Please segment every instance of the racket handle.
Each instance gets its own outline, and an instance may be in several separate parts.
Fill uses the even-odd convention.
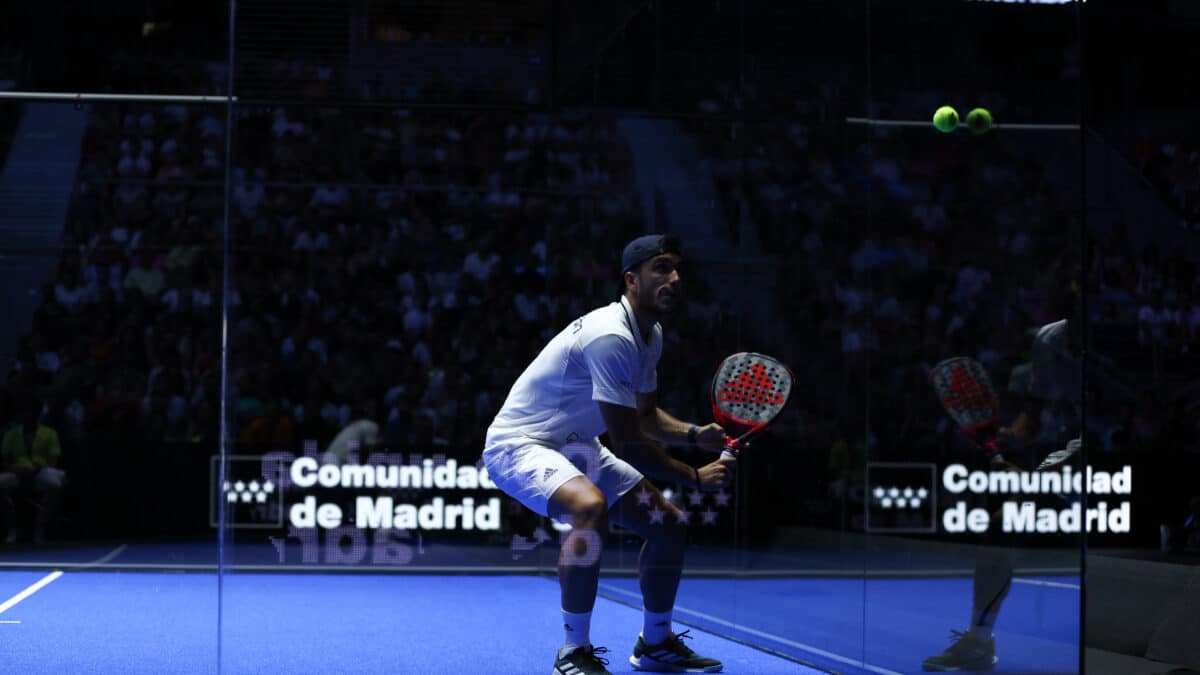
[[[726,435],[725,440],[725,446],[720,455],[721,459],[734,458],[736,457],[736,451],[740,449],[742,440],[749,434],[744,434],[736,438]]]
[[[765,421],[756,425],[736,438],[726,435],[725,444],[725,448],[721,454],[721,459],[736,457],[735,451],[741,449],[744,441],[766,428],[767,424]]]

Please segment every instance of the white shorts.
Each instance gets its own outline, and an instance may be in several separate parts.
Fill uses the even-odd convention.
[[[550,498],[559,487],[569,480],[578,476],[586,476],[604,495],[609,507],[641,481],[644,476],[634,466],[619,458],[596,439],[589,442],[573,442],[559,449],[523,435],[498,433],[489,430],[483,457],[490,478],[500,489],[540,515],[547,516]]]

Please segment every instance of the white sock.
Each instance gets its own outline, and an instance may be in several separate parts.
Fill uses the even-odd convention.
[[[562,614],[565,634],[565,644],[559,655],[570,652],[579,647],[590,644],[590,624],[592,612],[580,613],[574,613],[563,610]]]
[[[657,613],[644,610],[644,620],[642,634],[643,640],[649,645],[656,645],[661,643],[668,638],[671,630],[672,610],[661,613]]]

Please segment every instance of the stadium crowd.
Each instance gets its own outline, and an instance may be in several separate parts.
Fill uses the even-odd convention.
[[[338,434],[360,423],[361,440],[393,449],[440,450],[461,460],[476,461],[483,431],[518,373],[548,337],[570,319],[616,296],[615,256],[623,242],[645,229],[630,149],[611,116],[391,108],[240,107],[235,120],[231,200],[231,297],[223,298],[224,122],[221,107],[95,105],[92,111],[57,268],[8,376],[7,422],[30,394],[43,404],[43,420],[60,435],[66,464],[89,449],[180,444],[206,455],[215,452],[219,430],[223,304],[227,302],[230,432],[242,449],[299,449],[306,439],[328,449]],[[725,123],[699,118],[681,122],[709,158],[735,242],[740,226],[753,225],[770,258],[779,313],[791,323],[794,343],[773,345],[807,383],[791,422],[810,446],[828,448],[832,481],[861,475],[863,460],[893,457],[943,459],[963,443],[926,388],[925,375],[936,360],[955,354],[976,355],[1013,394],[1036,327],[1071,315],[1082,289],[1090,292],[1094,335],[1132,335],[1110,365],[1125,376],[1093,378],[1089,426],[1104,453],[1196,446],[1195,416],[1178,388],[1147,389],[1129,381],[1127,365],[1156,345],[1170,358],[1185,358],[1200,326],[1195,266],[1181,255],[1136,250],[1121,227],[1096,235],[1086,271],[1080,267],[1075,222],[1040,154],[989,137],[924,139],[906,131],[851,135],[839,121],[855,91],[833,81],[799,88],[785,118],[748,125],[740,136]],[[703,418],[708,395],[695,373],[708,373],[728,347],[720,337],[729,317],[696,267],[687,317],[669,327],[660,383],[667,408]],[[1046,406],[1032,444],[1060,446],[1071,434],[1073,410]],[[899,405],[875,406],[868,432],[861,413],[868,401],[890,400],[897,391],[910,392]],[[699,103],[708,112],[730,104],[717,93]]]
[[[1200,232],[1200,146],[1193,142],[1176,141],[1155,143],[1144,139],[1137,146],[1135,154],[1142,174],[1160,193],[1171,207],[1178,213],[1183,228],[1193,232]]]
[[[1200,278],[1187,252],[1137,244],[1125,222],[1090,229],[1084,268],[1070,180],[1047,169],[1055,155],[1071,155],[1072,139],[1039,139],[1040,146],[1011,137],[930,134],[927,129],[855,129],[841,121],[860,105],[853,87],[827,81],[797,88],[791,100],[770,102],[769,108],[794,111],[786,120],[736,122],[727,119],[737,105],[755,105],[717,92],[697,101],[697,110],[726,115],[726,120],[686,120],[694,140],[706,150],[727,219],[753,231],[771,257],[780,315],[793,325],[792,362],[809,384],[803,422],[813,447],[827,447],[835,493],[862,476],[866,460],[945,462],[964,457],[968,441],[942,411],[926,380],[930,368],[942,358],[968,354],[983,363],[1003,392],[1006,425],[1020,410],[1032,410],[1034,423],[1008,439],[1031,463],[1080,434],[1078,406],[1030,401],[1028,384],[1033,336],[1039,327],[1063,318],[1079,323],[1080,292],[1087,292],[1091,349],[1086,426],[1091,452],[1149,460],[1169,495],[1153,508],[1164,523],[1179,526],[1193,488],[1171,479],[1168,467],[1179,452],[1200,452],[1200,428],[1190,376],[1196,365],[1194,345],[1200,334]],[[865,409],[870,409],[870,427],[862,423]]]

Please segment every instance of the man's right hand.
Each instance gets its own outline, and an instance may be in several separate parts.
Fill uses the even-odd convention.
[[[737,459],[733,457],[725,457],[698,468],[699,488],[703,490],[727,487],[732,482]]]

